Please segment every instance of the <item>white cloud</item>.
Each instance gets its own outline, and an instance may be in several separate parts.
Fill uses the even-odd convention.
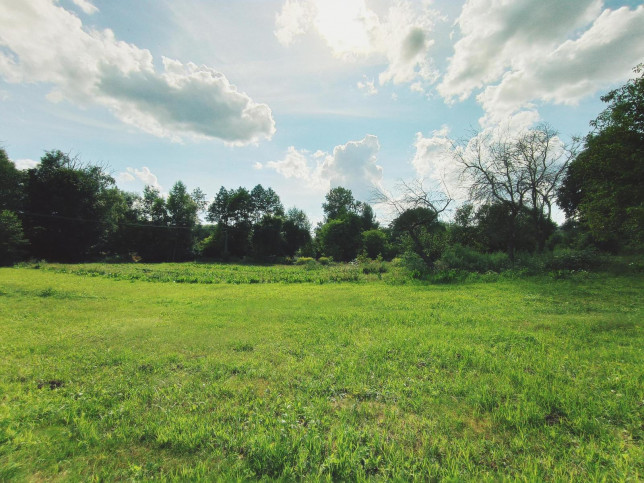
[[[618,10],[603,9],[602,0],[581,0],[577,2],[561,2],[557,0],[518,0],[511,3],[494,0],[467,0],[457,21],[462,36],[456,43],[446,72],[436,90],[448,101],[463,100],[477,90],[483,89],[476,97],[486,112],[480,122],[483,127],[493,126],[513,117],[526,125],[538,120],[537,103],[574,104],[612,83],[627,79],[633,66],[644,58],[644,5],[632,10],[625,7]]]
[[[618,79],[628,78],[632,68],[644,58],[644,5],[634,11],[624,8],[615,11],[605,10],[587,31],[577,39],[564,42],[555,50],[537,61],[527,65],[523,69],[506,74],[498,85],[487,87],[477,98],[491,118],[502,119],[536,99],[557,104],[574,105],[584,97],[594,93],[600,88]]]
[[[378,93],[378,89],[376,88],[374,83],[374,79],[369,79],[365,76],[363,76],[363,81],[357,82],[357,86],[360,90],[364,91],[365,95],[370,96],[374,95]]]
[[[122,121],[154,135],[179,141],[186,136],[194,138],[217,138],[233,146],[257,142],[263,138],[270,139],[275,131],[274,121],[268,105],[257,103],[230,83],[224,75],[208,67],[163,58],[163,72],[156,72],[150,51],[116,39],[112,31],[86,30],[78,17],[49,0],[34,0],[29,2],[0,2],[0,17],[3,21],[0,36],[0,73],[9,83],[38,82],[52,84],[54,88],[47,98],[55,102],[65,100],[82,106],[97,103],[106,106]]]
[[[137,180],[137,179],[147,186],[152,186],[162,192],[162,188],[158,181],[157,176],[151,172],[149,168],[144,166],[140,169],[129,167],[127,167],[125,172],[122,172],[117,175],[117,180],[124,183],[133,182]]]
[[[285,46],[292,44],[295,38],[310,32],[314,32],[321,37],[336,57],[345,61],[352,61],[371,56],[376,56],[386,62],[387,67],[379,76],[380,86],[389,83],[399,84],[417,81],[432,83],[437,79],[437,73],[427,53],[433,42],[429,35],[439,15],[429,8],[429,2],[414,2],[407,0],[400,0],[380,14],[368,7],[365,0],[286,0],[276,19],[275,37]]]
[[[381,166],[377,165],[377,157],[380,147],[377,136],[368,135],[360,141],[350,141],[343,145],[336,146],[331,153],[320,151],[312,153],[306,150],[297,150],[294,146],[289,147],[285,156],[282,160],[269,162],[266,166],[275,170],[287,178],[292,178],[304,181],[315,191],[322,192],[334,187],[341,186],[352,190],[357,199],[368,200],[374,188],[380,186],[383,176]]]
[[[26,170],[34,168],[39,165],[40,161],[36,161],[31,159],[26,158],[28,159],[21,159],[14,161],[14,163],[17,169],[22,170]]]
[[[89,1],[87,0],[72,0],[74,4],[78,6],[85,14],[90,15],[91,15],[98,12],[100,10]]]
[[[272,161],[267,163],[266,166],[273,169],[286,178],[292,178],[310,180],[312,169],[309,165],[309,160],[307,156],[308,152],[304,150],[299,152],[294,146],[290,146],[284,158],[279,161]]]
[[[467,0],[457,21],[462,36],[454,45],[454,54],[450,61],[446,74],[438,87],[439,92],[446,98],[458,97],[462,100],[469,96],[472,91],[498,79],[509,69],[520,69],[536,58],[540,58],[552,51],[560,43],[568,38],[576,30],[590,23],[601,12],[602,0],[581,0],[573,2],[562,2],[558,0],[517,0],[513,2],[494,0]]]
[[[416,150],[411,163],[419,179],[428,179],[440,190],[447,190],[450,196],[459,200],[465,200],[467,195],[462,186],[459,167],[455,160],[455,150],[458,149],[455,143],[449,136],[450,129],[446,126],[442,126],[441,129],[433,131],[430,136],[426,137],[419,131],[416,135],[414,146]]]
[[[258,162],[255,162],[253,165],[253,169],[258,170],[262,170],[263,168],[263,167],[262,163]]]
[[[276,28],[274,33],[280,43],[286,46],[290,45],[296,36],[303,35],[310,26],[311,20],[315,13],[313,10],[314,5],[309,2],[303,2],[299,0],[286,0],[282,8],[281,12],[277,15],[275,24]]]

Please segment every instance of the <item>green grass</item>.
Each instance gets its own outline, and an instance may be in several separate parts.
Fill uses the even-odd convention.
[[[304,267],[250,267],[276,283],[254,283],[248,275],[225,282],[235,266],[168,265],[121,265],[49,266],[0,270],[0,480],[288,479],[499,480],[641,480],[644,475],[644,383],[643,276],[576,276],[557,280],[547,277],[452,285],[392,284],[360,273],[349,283],[324,277],[306,281]],[[196,282],[191,284],[171,283],[193,271]]]

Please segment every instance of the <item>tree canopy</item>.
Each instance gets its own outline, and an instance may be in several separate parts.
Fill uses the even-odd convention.
[[[591,124],[594,130],[586,136],[583,150],[570,165],[561,188],[558,192],[560,205],[568,217],[579,222],[599,245],[608,249],[617,250],[623,247],[641,245],[644,240],[644,136],[644,63],[634,69],[640,75],[601,98],[609,105]]]

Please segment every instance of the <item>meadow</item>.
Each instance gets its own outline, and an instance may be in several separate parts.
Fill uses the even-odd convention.
[[[402,278],[400,272],[371,273],[354,266],[265,267],[195,264],[118,264],[41,265],[0,269],[0,480],[159,480],[214,479],[411,480],[640,481],[644,476],[644,276],[640,273],[618,275],[585,273],[517,278],[490,277],[456,284],[429,284]]]

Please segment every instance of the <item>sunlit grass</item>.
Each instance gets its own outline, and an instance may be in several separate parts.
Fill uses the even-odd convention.
[[[137,266],[112,266],[120,275],[110,275],[104,265],[40,269],[0,269],[0,479],[123,479],[272,478],[497,479],[503,476],[540,480],[640,480],[644,471],[644,384],[642,276],[557,279],[545,278],[443,286],[415,284],[395,285],[359,276],[359,283],[304,281],[297,283],[144,283],[129,275]],[[173,281],[168,273],[187,276],[194,265],[156,265],[158,280]],[[214,278],[231,267],[205,266],[194,275]],[[155,265],[149,265],[146,280],[154,280]]]

